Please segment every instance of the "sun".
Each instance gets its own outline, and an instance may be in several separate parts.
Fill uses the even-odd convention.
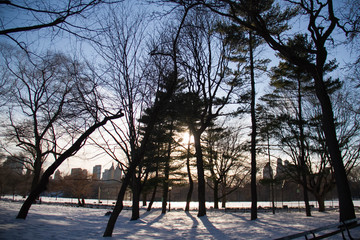
[[[178,135],[180,141],[179,142],[180,144],[185,145],[189,143],[189,139],[191,144],[192,142],[193,144],[193,139],[192,135],[190,135],[189,131],[185,131],[187,132],[180,132]]]

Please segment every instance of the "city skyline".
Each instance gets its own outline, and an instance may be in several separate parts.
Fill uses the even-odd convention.
[[[81,168],[75,167],[77,168],[71,168],[70,171],[63,172],[59,169],[54,173],[53,178],[55,179],[59,179],[61,175],[61,177],[74,175],[81,173],[84,173],[88,175],[90,174],[92,175],[94,179],[103,180],[121,180],[122,176],[123,176],[123,172],[121,168],[119,163],[116,164],[112,163],[110,168],[104,168],[103,170],[103,166],[99,164],[93,166],[92,170],[90,171],[86,168]]]

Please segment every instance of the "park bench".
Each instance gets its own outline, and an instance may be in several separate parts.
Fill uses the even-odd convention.
[[[333,224],[317,228],[312,230],[306,231],[299,233],[275,239],[276,240],[287,240],[300,238],[304,237],[306,240],[311,239],[324,239],[337,234],[341,233],[343,239],[347,239],[345,235],[347,234],[348,238],[348,239],[353,240],[357,239],[359,240],[358,235],[356,239],[351,235],[350,230],[359,226],[360,226],[359,222],[359,218],[349,220],[339,223]]]

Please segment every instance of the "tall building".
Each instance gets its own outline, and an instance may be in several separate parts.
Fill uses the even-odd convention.
[[[115,170],[114,171],[114,178],[115,180],[119,180],[120,181],[122,177],[122,171],[119,164],[118,164]]]
[[[265,165],[265,166],[263,170],[263,179],[273,179],[273,170],[269,162]]]
[[[276,174],[275,178],[278,179],[282,179],[286,177],[286,168],[288,167],[289,163],[289,161],[287,160],[284,161],[284,165],[281,158],[278,158],[277,162],[276,173]]]
[[[100,165],[95,165],[93,168],[93,177],[91,178],[96,179],[98,180],[101,179],[101,170],[102,166]]]
[[[122,177],[122,171],[119,165],[119,163],[115,169],[114,164],[113,163],[110,169],[105,169],[103,173],[102,180],[116,180],[120,181]]]

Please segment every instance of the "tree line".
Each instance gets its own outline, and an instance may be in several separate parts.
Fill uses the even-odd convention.
[[[358,90],[357,59],[348,65],[341,78],[334,75],[338,71],[336,59],[329,59],[332,48],[339,44],[352,46],[356,56],[358,52],[358,5],[355,0],[339,6],[331,1],[285,1],[281,4],[270,0],[248,1],[172,1],[143,2],[154,11],[135,11],[142,8],[140,2],[110,1],[69,2],[54,9],[51,5],[21,6],[3,0],[0,4],[28,17],[39,15],[33,20],[44,19],[39,23],[10,27],[3,25],[0,34],[6,41],[1,45],[2,63],[1,100],[4,124],[2,150],[8,154],[22,153],[24,163],[33,172],[30,192],[17,217],[26,218],[30,206],[46,188],[50,177],[65,160],[72,157],[83,147],[97,147],[120,164],[125,173],[116,202],[103,236],[111,236],[118,216],[122,212],[124,196],[129,187],[132,192],[132,220],[138,220],[140,196],[148,182],[153,181],[153,195],[161,185],[163,197],[163,213],[171,183],[177,174],[187,174],[189,186],[188,203],[191,199],[195,174],[197,183],[198,217],[206,215],[205,199],[205,187],[208,183],[214,190],[214,199],[219,198],[219,187],[224,190],[220,197],[225,198],[226,192],[250,178],[252,202],[251,219],[257,219],[257,175],[260,155],[271,157],[283,155],[290,159],[284,170],[287,176],[302,186],[307,216],[311,216],[308,193],[312,192],[320,204],[328,192],[337,185],[341,221],[356,218],[347,176],[357,164],[359,153],[359,107],[356,94]],[[53,30],[53,34],[69,33],[71,37],[86,42],[96,56],[97,65],[86,59],[80,60],[59,52],[36,53],[18,32]],[[263,57],[266,46],[276,52],[279,65],[268,68],[269,60]],[[267,74],[271,85],[259,99],[257,85]],[[183,144],[176,136],[187,133],[193,138],[193,143]],[[82,25],[85,16],[96,21]],[[43,170],[45,161],[50,166]],[[191,173],[194,166],[197,174]],[[7,14],[1,21],[6,22]]]

